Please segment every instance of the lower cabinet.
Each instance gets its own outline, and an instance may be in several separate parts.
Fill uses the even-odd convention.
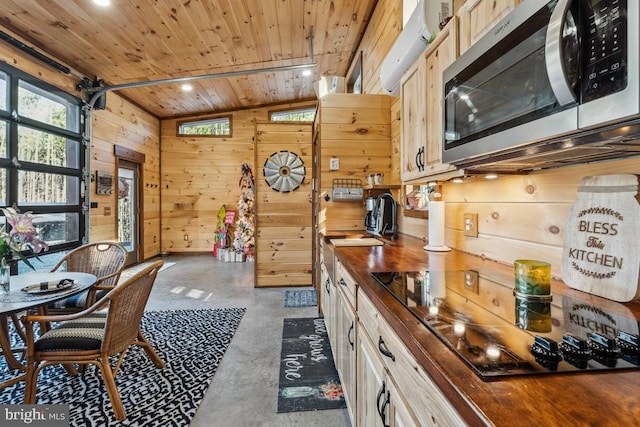
[[[328,336],[332,345],[336,338],[336,323],[335,319],[336,315],[336,291],[324,263],[321,263],[321,289],[323,293],[320,299],[321,307],[324,318]],[[335,350],[334,353],[334,363],[335,361]]]
[[[351,419],[352,425],[355,425],[356,390],[356,316],[353,308],[345,298],[341,296],[338,300],[337,325],[337,337],[334,348],[337,352],[336,367],[340,377],[343,390]]]
[[[386,411],[388,425],[452,426],[466,426],[465,422],[422,367],[416,360],[386,321],[375,308],[372,302],[363,292],[358,292],[359,343],[365,342],[365,336],[369,339],[384,367],[385,389],[388,393],[389,407]],[[359,359],[365,351],[361,351]]]
[[[324,289],[323,310],[337,369],[342,385],[352,426],[443,426],[454,427],[467,425],[462,418],[382,316],[364,292],[360,289],[342,265],[337,263],[335,284],[322,272]]]
[[[367,334],[360,332],[357,339],[358,346],[357,369],[357,426],[366,427],[407,426],[417,426],[418,422],[409,408],[402,394],[384,366],[376,348]]]

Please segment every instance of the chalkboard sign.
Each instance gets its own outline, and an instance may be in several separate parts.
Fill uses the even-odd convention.
[[[568,214],[562,260],[562,279],[569,287],[624,303],[638,297],[640,260],[640,206],[638,202],[638,176],[629,174],[584,177],[579,184],[577,199]]]

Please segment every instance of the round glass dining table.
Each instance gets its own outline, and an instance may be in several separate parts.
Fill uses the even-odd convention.
[[[8,319],[16,314],[27,310],[44,306],[56,301],[61,300],[85,291],[95,284],[97,280],[96,276],[87,273],[75,272],[31,272],[10,277],[10,293],[0,295],[0,344],[8,369],[25,370],[24,365],[16,359],[9,336]],[[51,284],[66,283],[73,280],[73,284],[56,288]],[[16,382],[12,380],[6,383],[0,383],[0,389],[6,386]],[[22,325],[16,324],[17,329]]]

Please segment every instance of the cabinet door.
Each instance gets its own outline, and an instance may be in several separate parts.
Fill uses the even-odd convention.
[[[459,10],[457,14],[460,20],[460,51],[461,55],[465,51],[495,25],[498,21],[504,17],[519,4],[523,0],[468,0]]]
[[[384,368],[377,351],[363,327],[359,327],[359,332],[356,339],[357,345],[357,427],[383,427],[385,424],[379,411],[380,406],[384,397],[386,385],[383,389],[384,372]]]
[[[426,131],[425,126],[426,122],[425,115],[424,73],[425,69],[423,56],[420,57],[407,74],[401,86],[401,177],[402,181],[412,180],[421,176],[425,146]]]
[[[335,344],[335,318],[333,306],[334,305],[332,291],[332,284],[324,263],[321,263],[321,285],[322,297],[320,298],[322,313],[324,318],[328,336],[333,347]]]
[[[442,163],[443,121],[443,71],[457,59],[457,18],[454,16],[438,35],[426,53],[426,78],[427,92],[426,112],[428,120],[427,131],[427,145],[425,159],[425,175],[432,175],[455,170],[454,166]]]
[[[352,424],[355,424],[356,392],[356,352],[355,348],[356,330],[356,321],[355,312],[348,302],[341,294],[338,298],[339,302],[337,306],[338,310],[337,354],[337,360],[336,367],[339,374]]]
[[[390,376],[387,376],[385,382],[387,389],[388,410],[389,414],[388,416],[390,420],[389,425],[393,427],[412,427],[420,425],[406,402],[404,397],[398,387]]]

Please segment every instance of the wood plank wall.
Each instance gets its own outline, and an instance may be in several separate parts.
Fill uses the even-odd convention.
[[[496,180],[490,181],[479,177],[471,179],[462,184],[443,183],[442,188],[443,199],[447,202],[445,227],[446,243],[453,248],[510,265],[518,258],[544,259],[552,264],[552,274],[559,278],[566,216],[576,197],[577,184],[583,176],[624,173],[640,174],[640,159],[627,159],[567,167],[518,176],[501,176]],[[380,0],[360,47],[363,53],[363,77],[365,93],[381,93],[378,76],[380,63],[400,31],[402,10],[392,0]],[[391,97],[391,146],[392,156],[391,162],[394,172],[399,162],[399,98]],[[399,227],[401,232],[425,239],[428,235],[428,220],[400,216]],[[479,213],[479,234],[477,238],[463,236],[463,216],[464,212]],[[456,0],[453,9],[457,11],[463,2]]]
[[[90,170],[94,177],[97,170],[117,175],[114,147],[121,146],[145,155],[145,162],[142,166],[142,236],[141,261],[159,255],[161,238],[160,227],[160,158],[159,143],[160,121],[155,117],[115,93],[107,93],[106,110],[95,110],[93,114],[93,135],[91,147],[91,161]],[[98,207],[91,210],[91,240],[117,240],[117,190],[111,195],[99,195],[95,193],[95,183],[92,183],[91,202],[98,202]]]
[[[95,110],[93,117],[93,134],[91,163],[87,168],[94,174],[98,170],[115,174],[115,158],[113,148],[115,144],[124,145],[133,150],[146,154],[146,163],[144,169],[144,209],[143,216],[145,245],[142,249],[142,256],[144,260],[157,254],[160,242],[159,197],[159,120],[117,94],[112,92],[107,94],[106,110]],[[81,73],[72,69],[71,74],[65,74],[38,61],[5,43],[0,43],[0,60],[24,71],[75,96],[81,95],[74,89]],[[89,241],[117,240],[116,203],[116,196],[98,196],[95,192],[95,182],[90,189],[91,201],[98,202],[98,208],[90,211],[91,228]],[[105,215],[105,207],[110,208],[111,215]]]
[[[320,149],[320,175],[318,228],[322,232],[329,230],[364,230],[364,217],[365,211],[363,202],[337,202],[332,198],[333,179],[359,179],[366,187],[367,175],[380,172],[385,174],[384,181],[398,183],[399,174],[393,175],[390,168],[391,162],[390,142],[391,134],[389,119],[390,97],[383,95],[329,94],[320,99],[318,126],[317,130]],[[339,158],[340,169],[332,172],[329,167],[331,157]],[[325,196],[331,198],[326,201]]]
[[[286,123],[272,123],[256,123],[255,163],[256,191],[256,231],[255,287],[282,286],[310,286],[312,282],[312,254],[313,232],[312,191],[314,170],[312,140],[312,122]],[[285,150],[298,156],[305,168],[305,177],[296,190],[286,192],[277,191],[268,185],[264,177],[265,163],[272,155]]]
[[[239,182],[241,175],[241,166],[244,162],[250,165],[255,175],[254,160],[254,135],[256,121],[268,121],[270,111],[302,107],[315,106],[306,102],[235,111],[221,114],[231,116],[233,129],[231,137],[218,138],[190,136],[177,137],[177,122],[212,116],[204,115],[161,120],[161,178],[162,200],[161,212],[162,234],[162,251],[173,252],[212,252],[218,211],[223,204],[226,209],[236,210],[240,194]]]

